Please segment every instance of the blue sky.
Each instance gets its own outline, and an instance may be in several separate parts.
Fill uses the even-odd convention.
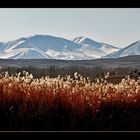
[[[30,8],[32,9],[26,8],[0,8],[0,41],[6,41],[16,39],[20,37],[32,35],[37,34],[45,34],[72,39],[78,36],[85,36],[95,40],[101,42],[107,43],[115,46],[122,47],[126,46],[140,39],[140,8],[83,8]]]

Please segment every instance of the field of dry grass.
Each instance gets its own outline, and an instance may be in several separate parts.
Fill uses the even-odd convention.
[[[19,73],[14,76],[9,76],[8,72],[2,73],[0,76],[0,130],[66,130],[95,130],[93,131],[102,130],[140,130],[140,79],[132,79],[128,76],[122,80],[119,84],[113,84],[106,81],[109,77],[109,73],[106,74],[104,79],[96,79],[96,82],[91,82],[88,77],[86,78],[77,73],[74,73],[74,78],[71,78],[70,76],[51,78],[47,76],[42,78],[38,79],[33,78],[33,75],[27,72],[23,71],[22,73]]]

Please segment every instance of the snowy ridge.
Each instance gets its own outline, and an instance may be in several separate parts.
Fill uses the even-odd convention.
[[[97,42],[91,39],[81,36],[82,37],[78,37],[73,40],[73,41],[81,46],[81,51],[87,56],[95,58],[100,58],[107,55],[108,54],[109,54],[115,51],[119,50],[119,48],[112,46],[108,44]]]
[[[108,58],[115,58],[128,56],[135,55],[140,55],[140,41],[136,41],[138,42],[135,42],[128,46],[119,50],[119,51],[112,53],[106,56]]]
[[[3,43],[2,41],[0,44],[0,58],[5,59],[51,59],[70,60],[87,60],[101,58],[106,56],[111,53],[119,50],[119,48],[112,46],[108,44],[97,42],[89,38],[83,37],[83,36],[75,38],[76,39],[70,40],[66,39],[49,35],[41,35],[37,34],[32,36],[17,39],[17,40],[10,41]]]

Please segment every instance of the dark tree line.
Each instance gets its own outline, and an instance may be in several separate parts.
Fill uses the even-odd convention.
[[[77,67],[73,66],[65,67],[61,68],[56,66],[51,66],[47,68],[43,68],[27,67],[18,68],[14,67],[7,67],[0,69],[0,72],[9,71],[7,72],[11,75],[20,72],[24,71],[28,71],[28,72],[33,74],[34,78],[41,78],[43,76],[49,76],[53,78],[53,77],[57,77],[58,75],[62,76],[62,77],[67,75],[71,75],[72,78],[74,76],[72,75],[76,72],[77,72],[83,76],[85,77],[89,77],[91,81],[92,80],[97,78],[101,79],[102,77],[103,79],[107,72],[111,73],[110,74],[110,78],[120,78],[120,79],[128,75],[133,76],[133,73],[139,72],[139,70],[130,67],[126,68],[122,68],[110,69],[105,69],[98,67],[94,68],[86,67]]]

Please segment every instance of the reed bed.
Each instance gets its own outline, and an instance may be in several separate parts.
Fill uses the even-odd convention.
[[[25,71],[21,72],[23,73],[18,73],[14,76],[7,73],[9,72],[4,72],[0,74],[0,130],[17,130],[21,131],[28,130],[45,130],[50,131],[61,130],[65,131],[70,130],[91,130],[95,131],[102,130],[140,130],[140,78],[136,79],[132,79],[128,76],[122,80],[119,84],[113,84],[106,81],[110,77],[108,72],[103,79],[96,79],[96,82],[91,82],[88,77],[84,77],[76,72],[74,74],[74,79],[68,75],[64,77],[59,76],[55,78],[51,78],[47,76],[39,79],[33,77],[33,75]]]

